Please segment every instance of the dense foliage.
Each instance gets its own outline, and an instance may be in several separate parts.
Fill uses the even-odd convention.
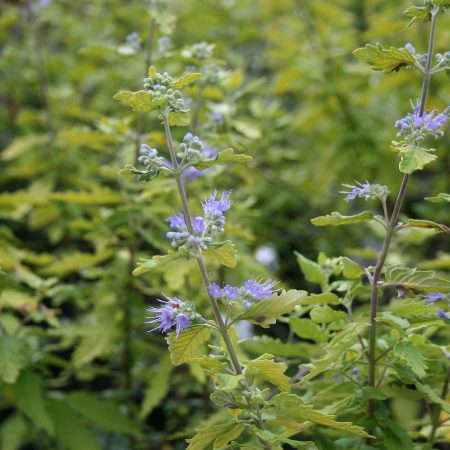
[[[61,448],[70,450],[163,449],[202,448],[258,448],[430,450],[443,449],[450,439],[448,424],[450,256],[447,225],[450,177],[449,134],[443,135],[450,102],[450,17],[448,0],[418,2],[379,0],[295,0],[143,1],[96,0],[83,2],[31,0],[3,2],[0,20],[1,63],[0,114],[1,175],[0,180],[0,448],[4,450]]]

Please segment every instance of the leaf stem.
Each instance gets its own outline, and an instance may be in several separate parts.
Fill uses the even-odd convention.
[[[369,336],[368,363],[369,370],[368,379],[369,386],[376,386],[376,332],[377,320],[378,298],[378,285],[386,258],[388,254],[391,242],[405,196],[411,174],[405,174],[403,178],[387,230],[382,249],[377,261],[371,285],[370,318]],[[419,118],[424,114],[425,107],[431,79],[432,59],[433,53],[437,14],[440,8],[435,8],[432,12],[432,18],[426,68],[423,81],[421,97],[419,107]],[[375,411],[375,400],[371,400],[369,404],[369,417],[373,419]]]

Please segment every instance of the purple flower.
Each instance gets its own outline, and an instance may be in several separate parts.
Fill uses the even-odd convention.
[[[351,372],[354,376],[358,376],[360,374],[360,370],[359,369],[355,367],[356,368],[353,368]]]
[[[220,216],[225,211],[229,210],[231,203],[229,200],[230,194],[231,196],[231,191],[226,191],[228,192],[223,192],[220,200],[216,200],[217,192],[211,194],[210,198],[202,204],[205,214],[208,214]]]
[[[243,289],[246,295],[253,297],[255,299],[260,300],[268,298],[272,296],[277,290],[274,290],[273,287],[278,283],[270,279],[262,283],[262,279],[253,280],[249,279],[243,284]]]
[[[424,297],[425,302],[428,303],[436,302],[436,301],[444,298],[444,294],[439,292],[435,293],[431,293]]]
[[[240,293],[239,289],[227,284],[227,285],[224,286],[222,291],[224,296],[231,300],[235,300],[239,295]]]
[[[204,223],[204,219],[201,217],[195,217],[192,223],[192,226],[194,233],[202,234],[205,228]]]
[[[175,326],[177,336],[186,328],[190,326],[191,323],[189,317],[182,311],[187,307],[186,303],[175,297],[166,297],[167,301],[159,300],[162,306],[158,308],[151,307],[146,310],[154,315],[154,318],[145,323],[153,324],[152,323],[158,324],[158,326],[149,331],[161,330],[161,332],[165,333]]]
[[[222,124],[223,120],[223,116],[222,114],[218,112],[214,112],[211,116],[211,118],[215,125],[218,126]]]
[[[208,292],[211,296],[217,300],[218,299],[221,297],[222,293],[220,286],[216,283],[213,283],[208,286]]]
[[[420,116],[420,107],[418,103],[415,107],[411,100],[413,112],[408,114],[403,118],[395,122],[395,127],[399,129],[398,137],[405,137],[406,141],[422,140],[429,136],[433,138],[436,138],[443,135],[443,131],[439,130],[447,123],[450,107],[447,107],[442,113],[438,113],[436,109],[435,109],[430,112],[425,112]]]
[[[365,198],[366,200],[370,198],[370,193],[369,195],[368,190],[371,186],[370,183],[366,180],[364,184],[357,181],[355,181],[358,186],[355,186],[347,184],[343,184],[343,186],[351,190],[349,191],[339,191],[339,193],[346,194],[346,196],[345,200],[348,201],[353,200],[357,197]]]
[[[439,309],[438,314],[437,312],[437,317],[444,319],[446,319],[450,320],[450,314],[445,312],[443,309]]]
[[[178,213],[178,214],[171,216],[167,219],[171,228],[177,230],[186,228],[186,225],[184,217],[182,213]]]

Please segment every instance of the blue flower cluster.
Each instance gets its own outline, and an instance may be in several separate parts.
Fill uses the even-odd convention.
[[[188,228],[183,214],[179,213],[168,218],[169,225],[173,231],[168,232],[166,236],[172,240],[171,246],[175,248],[183,247],[187,249],[195,247],[206,250],[208,246],[218,235],[224,231],[225,216],[222,214],[229,209],[231,205],[231,201],[229,199],[231,191],[223,193],[220,199],[216,199],[218,193],[214,192],[209,199],[202,204],[204,215],[203,217],[199,216],[195,217],[192,222],[192,233]]]
[[[279,289],[274,289],[277,283],[269,279],[263,282],[261,278],[255,279],[248,279],[240,287],[234,287],[228,284],[227,284],[222,287],[216,283],[211,284],[208,288],[208,293],[217,300],[221,300],[227,303],[232,304],[238,299],[242,300],[243,306],[247,308],[256,301],[269,298]]]
[[[175,297],[166,297],[167,301],[159,300],[163,305],[158,308],[151,307],[146,310],[154,315],[154,317],[146,323],[152,324],[157,322],[158,326],[150,331],[160,330],[164,333],[169,332],[174,326],[176,331],[177,336],[185,329],[191,325],[191,321],[189,317],[193,312],[193,308],[191,302],[184,302]]]
[[[420,142],[429,137],[436,139],[442,136],[444,133],[441,129],[447,121],[450,107],[446,108],[442,113],[438,113],[436,109],[429,112],[425,112],[420,116],[420,109],[418,105],[416,106],[411,102],[413,112],[408,114],[403,118],[395,122],[395,127],[401,130],[397,133],[397,137],[402,137],[407,141]]]

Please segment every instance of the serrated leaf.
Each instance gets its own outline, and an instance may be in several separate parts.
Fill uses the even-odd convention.
[[[228,365],[223,359],[221,356],[203,356],[205,357],[190,358],[190,363],[196,364],[205,370],[211,373],[215,373],[220,372],[226,369]]]
[[[299,337],[303,339],[309,339],[314,341],[318,343],[326,342],[328,338],[328,333],[323,329],[316,323],[309,319],[293,317],[290,317],[289,324],[293,332]]]
[[[114,95],[113,99],[120,101],[123,105],[131,107],[134,111],[145,112],[149,112],[159,108],[163,105],[165,101],[164,97],[154,99],[152,92],[141,90],[136,92],[126,91],[121,91],[115,95]]]
[[[377,321],[386,323],[391,326],[400,330],[407,329],[410,325],[409,321],[408,320],[395,315],[388,311],[384,311],[379,315]]]
[[[440,193],[436,196],[432,197],[426,197],[425,200],[428,201],[435,203],[448,202],[450,202],[450,194],[444,193]]]
[[[252,160],[252,157],[244,154],[235,154],[233,148],[227,148],[219,153],[215,158],[211,159],[204,159],[194,166],[199,169],[203,169],[218,165],[230,163],[246,163]]]
[[[246,311],[237,318],[239,320],[247,320],[263,327],[267,327],[271,324],[275,323],[277,318],[293,310],[296,305],[308,294],[304,291],[291,290],[287,292],[285,290],[278,294],[274,294],[270,299],[259,301],[250,306]]]
[[[30,419],[36,426],[45,430],[51,435],[53,432],[53,424],[47,411],[45,405],[41,379],[38,375],[27,372],[23,372],[12,388],[16,402],[17,409]]]
[[[328,306],[324,306],[322,307],[317,307],[313,308],[310,312],[310,316],[313,321],[317,323],[325,324],[341,319],[347,319],[347,314],[342,311],[338,311],[334,310]]]
[[[407,17],[411,17],[413,19],[411,23],[415,20],[422,20],[423,22],[427,22],[431,20],[431,13],[432,7],[431,3],[425,6],[412,6],[405,10],[404,13]]]
[[[433,0],[433,3],[437,6],[446,8],[450,8],[450,0]]]
[[[326,427],[348,432],[364,437],[371,437],[362,427],[356,426],[349,422],[336,422],[335,416],[329,415],[313,409],[313,406],[305,404],[301,398],[293,394],[281,393],[272,398],[264,407],[263,409],[276,416],[275,422],[280,419],[285,419],[289,422],[294,422],[297,426],[299,422],[312,422]]]
[[[46,406],[48,410],[54,426],[54,433],[56,438],[66,450],[102,450],[92,431],[87,427],[81,417],[62,400],[52,399],[46,400]]]
[[[266,353],[254,360],[248,361],[246,364],[246,374],[251,374],[255,372],[271,383],[279,387],[281,391],[289,392],[290,390],[289,377],[284,374],[287,369],[287,365],[283,363],[274,361],[274,356]]]
[[[419,382],[415,382],[416,389],[423,394],[424,394],[427,399],[432,403],[437,405],[444,411],[448,414],[450,414],[450,405],[448,402],[441,398],[439,394],[437,393],[428,385],[423,384]]]
[[[133,270],[132,275],[137,276],[141,275],[145,273],[149,272],[154,269],[177,259],[184,257],[183,253],[169,250],[167,255],[155,255],[150,259],[140,258],[137,263],[137,267]]]
[[[435,304],[426,303],[423,301],[414,301],[410,299],[404,300],[396,300],[389,306],[389,310],[396,315],[407,319],[428,318],[435,318],[439,308]]]
[[[399,266],[388,266],[385,270],[385,279],[387,284],[399,285],[409,289],[412,289],[421,292],[431,293],[432,292],[450,292],[450,280],[437,276],[436,272],[432,271],[423,271],[415,269],[411,269]]]
[[[211,247],[207,250],[203,252],[206,255],[212,257],[218,261],[222,265],[227,267],[234,268],[237,262],[236,257],[236,252],[234,243],[230,241],[224,241],[221,245],[216,248]]]
[[[202,77],[202,73],[187,73],[172,83],[171,86],[174,89],[180,89],[193,82]]]
[[[299,383],[302,384],[317,376],[327,369],[331,364],[335,362],[340,358],[344,357],[346,352],[355,342],[357,336],[361,334],[368,325],[369,324],[362,324],[354,322],[346,325],[343,330],[335,334],[331,340],[324,348],[324,356],[321,358],[313,361],[313,368],[302,379]]]
[[[170,333],[167,338],[169,344],[170,358],[172,362],[175,366],[180,365],[184,363],[189,362],[190,358],[199,356],[199,347],[210,338],[211,331],[208,327],[200,325],[194,325],[185,330],[177,337],[175,332]]]
[[[424,357],[418,348],[413,345],[408,343],[400,342],[394,346],[393,350],[395,355],[404,360],[407,364],[419,378],[423,378],[426,374],[426,370],[427,366],[425,362]]]
[[[124,200],[121,195],[113,192],[106,189],[103,189],[96,192],[58,192],[50,194],[50,199],[52,200],[70,203],[86,205],[113,204],[122,203]]]
[[[415,59],[409,52],[407,49],[399,49],[391,46],[389,49],[384,49],[379,45],[374,46],[374,45],[367,44],[365,47],[357,49],[352,54],[359,59],[366,62],[371,65],[373,70],[382,71],[385,73],[391,73],[400,70],[400,68],[410,66],[415,64]]]
[[[214,449],[220,448],[219,445],[223,447],[233,440],[239,437],[245,428],[245,424],[235,423],[231,421],[225,424],[211,426],[196,430],[197,433],[195,437],[186,441],[189,443],[187,450],[205,450],[214,441]]]
[[[118,405],[111,401],[106,399],[100,399],[90,393],[82,391],[72,392],[66,397],[67,404],[89,421],[105,431],[123,434],[134,434],[138,432],[138,427],[131,419],[121,412]]]
[[[341,257],[339,263],[342,268],[344,277],[348,279],[358,279],[365,274],[364,270],[359,264],[347,257]]]
[[[412,449],[414,448],[413,443],[407,432],[397,423],[391,420],[384,416],[380,424],[382,429],[383,440],[386,450],[401,450]]]
[[[327,276],[326,276],[324,271],[319,264],[307,258],[300,253],[296,251],[294,251],[295,256],[297,257],[297,261],[303,274],[304,274],[306,280],[312,283],[318,284],[324,289],[328,282]]]
[[[168,117],[169,125],[172,126],[182,126],[180,127],[188,126],[190,123],[190,114],[188,111],[178,112],[170,111]]]
[[[422,170],[424,166],[437,159],[437,156],[433,154],[434,149],[427,149],[408,142],[399,142],[393,141],[390,147],[390,150],[399,154],[400,158],[399,169],[402,173],[410,174],[417,170]]]
[[[359,223],[372,220],[374,215],[369,211],[365,211],[358,214],[350,216],[344,216],[337,212],[333,212],[329,215],[321,216],[311,219],[311,223],[316,226],[339,226]]]
[[[261,430],[255,427],[253,427],[252,431],[265,442],[269,443],[273,446],[278,445],[276,448],[282,448],[278,444],[287,444],[291,447],[295,449],[306,450],[318,450],[318,448],[313,442],[307,441],[297,441],[287,438],[282,435],[273,433],[267,430]]]
[[[0,337],[0,378],[6,383],[14,383],[17,379],[21,370],[26,364],[26,358],[24,352],[24,345],[22,341],[16,337],[1,334]]]

